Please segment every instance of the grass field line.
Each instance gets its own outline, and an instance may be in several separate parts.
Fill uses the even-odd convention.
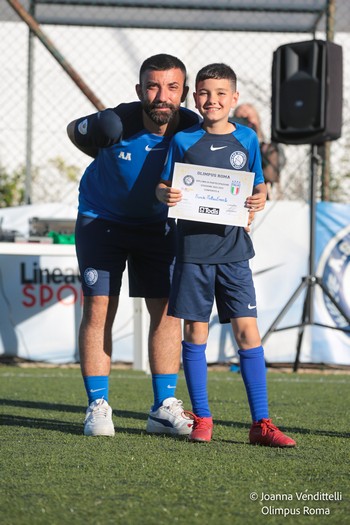
[[[347,384],[350,380],[346,378],[335,377],[331,380],[328,375],[325,377],[314,377],[314,373],[307,378],[303,373],[303,377],[293,377],[290,375],[282,377],[274,377],[269,375],[267,380],[271,383],[295,383],[314,384],[326,382],[328,384]],[[24,373],[2,372],[0,370],[0,377],[7,378],[38,378],[42,379],[47,378],[54,379],[63,378],[68,378],[63,371],[55,374],[41,373],[42,374],[34,373]],[[151,375],[127,374],[115,374],[111,373],[110,380],[150,380]],[[217,375],[213,376],[209,375],[211,381],[225,382],[230,381],[241,381],[241,375],[232,375],[232,377],[220,377]],[[178,380],[184,380],[184,377],[180,376]],[[77,371],[76,378],[81,377]]]

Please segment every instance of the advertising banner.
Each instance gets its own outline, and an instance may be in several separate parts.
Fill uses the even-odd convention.
[[[0,243],[0,353],[34,361],[45,361],[51,363],[69,363],[79,361],[78,336],[83,302],[74,245],[63,245]],[[257,213],[251,229],[251,234],[256,254],[251,263],[257,297],[258,323],[261,336],[267,334],[270,326],[281,312],[308,272],[309,242],[309,206],[303,202],[268,202],[265,211]],[[316,259],[315,272],[342,310],[350,316],[350,206],[336,203],[318,203],[317,209],[316,237],[315,241]],[[337,308],[328,298],[320,286],[316,285],[314,303],[315,321],[323,326],[305,326],[299,362],[350,365],[350,334],[346,330],[346,322]],[[127,272],[124,274],[119,309],[113,328],[113,361],[130,362],[137,368],[148,370],[147,349],[149,317],[143,300],[129,299]],[[275,331],[268,335],[264,344],[266,361],[270,363],[293,363],[296,357],[297,339],[305,298],[305,289],[283,315]],[[220,325],[215,305],[210,322],[207,356],[208,363],[236,360],[238,355],[230,324]],[[12,219],[16,217],[11,209]]]
[[[11,244],[7,243],[0,245],[0,251],[8,253],[0,253],[0,354],[36,361],[44,361],[52,363],[70,363],[79,361],[78,344],[78,333],[82,314],[83,298],[81,291],[80,278],[74,246],[51,245],[39,244],[31,245]],[[113,330],[113,343],[116,347],[114,358],[123,361],[132,361],[133,333],[133,302],[127,297],[126,283],[122,291],[122,301],[127,307],[121,309]]]

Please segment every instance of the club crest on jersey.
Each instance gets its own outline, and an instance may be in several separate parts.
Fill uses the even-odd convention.
[[[119,154],[118,158],[120,158],[124,160],[131,161],[131,153],[129,152],[121,151]]]
[[[242,182],[238,181],[232,180],[231,183],[231,194],[234,195],[238,195],[240,191],[241,183]]]
[[[86,285],[91,286],[95,284],[97,282],[98,278],[98,273],[94,268],[88,267],[90,268],[86,268],[84,272],[84,280],[86,284]]]
[[[350,317],[350,228],[349,226],[342,230],[329,242],[321,256],[317,271],[322,277],[323,282],[334,299],[348,317]],[[337,308],[324,292],[323,297],[324,304],[328,313],[338,327],[343,328],[348,327],[347,323]],[[350,331],[344,331],[345,334],[350,338]]]
[[[240,151],[236,151],[231,154],[230,159],[230,163],[234,169],[240,169],[246,164],[247,158],[246,154],[244,152]]]

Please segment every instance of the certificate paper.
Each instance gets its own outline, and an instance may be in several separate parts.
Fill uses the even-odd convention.
[[[249,211],[245,206],[246,197],[252,195],[254,178],[255,173],[180,163],[175,163],[173,177],[172,186],[182,191],[182,200],[175,206],[169,208],[169,217],[196,221],[238,226],[247,226]]]

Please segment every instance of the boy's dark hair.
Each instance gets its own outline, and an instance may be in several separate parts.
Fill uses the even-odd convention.
[[[139,76],[140,78],[140,84],[141,82],[142,76],[146,70],[161,71],[165,71],[170,69],[177,68],[183,72],[185,80],[186,82],[186,68],[184,64],[181,60],[174,56],[166,54],[158,54],[152,56],[148,58],[142,63]]]
[[[197,88],[198,83],[207,79],[228,79],[232,84],[233,90],[236,91],[237,87],[237,77],[233,69],[229,66],[223,63],[214,63],[208,65],[204,67],[197,73],[196,78],[195,84]]]

